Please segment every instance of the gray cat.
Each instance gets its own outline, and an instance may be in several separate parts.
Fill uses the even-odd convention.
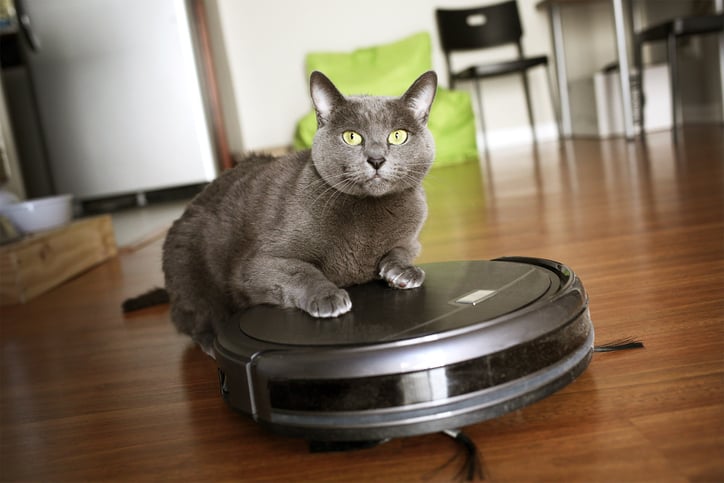
[[[328,78],[317,71],[311,74],[310,89],[319,127],[311,150],[276,158],[251,156],[220,176],[192,201],[182,216],[172,226],[163,245],[163,267],[173,323],[213,356],[212,345],[216,330],[232,313],[253,305],[268,304],[301,309],[315,317],[338,317],[353,308],[345,287],[380,278],[397,289],[409,289],[421,286],[425,273],[411,263],[420,251],[418,235],[428,212],[421,182],[434,160],[434,142],[426,126],[438,79],[433,71],[421,75],[401,97],[343,96]]]

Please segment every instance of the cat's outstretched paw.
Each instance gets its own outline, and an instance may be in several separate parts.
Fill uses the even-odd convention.
[[[313,296],[307,303],[305,310],[312,316],[320,318],[327,318],[336,317],[350,311],[352,306],[351,300],[348,293],[344,289],[339,289],[333,293]]]
[[[423,283],[425,278],[425,273],[421,268],[414,266],[404,266],[394,263],[384,265],[380,272],[380,277],[386,281],[390,287],[401,289],[408,289],[420,287]]]

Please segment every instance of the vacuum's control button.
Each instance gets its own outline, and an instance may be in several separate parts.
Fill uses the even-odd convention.
[[[455,301],[456,303],[461,304],[469,304],[474,305],[494,294],[496,292],[493,290],[487,290],[479,289],[467,294],[460,298]]]

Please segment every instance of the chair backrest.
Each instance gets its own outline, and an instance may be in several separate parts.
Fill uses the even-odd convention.
[[[442,48],[447,53],[453,51],[478,49],[498,46],[510,43],[520,44],[522,29],[516,1],[512,0],[501,3],[477,8],[463,9],[436,9],[436,18]]]

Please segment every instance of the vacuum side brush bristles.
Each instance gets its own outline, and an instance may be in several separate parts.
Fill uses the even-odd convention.
[[[594,346],[594,352],[609,352],[641,348],[645,348],[643,342],[636,340],[632,338],[625,338],[600,345]]]

